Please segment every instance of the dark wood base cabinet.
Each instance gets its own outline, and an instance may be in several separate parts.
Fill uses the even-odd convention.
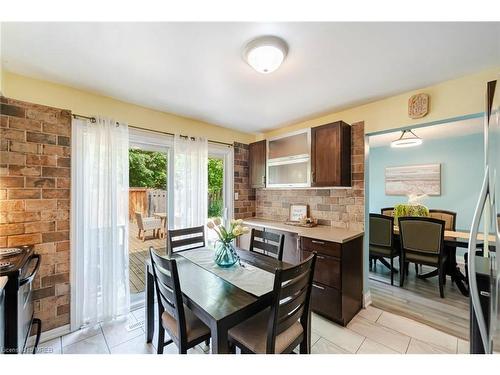
[[[362,255],[363,243],[363,236],[342,244],[318,240],[301,236],[301,247],[302,259],[307,258],[314,250],[317,254],[317,259],[314,277],[311,305],[313,311],[344,326],[355,316],[362,307],[363,273]]]

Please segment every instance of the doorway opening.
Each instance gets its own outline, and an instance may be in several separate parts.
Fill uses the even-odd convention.
[[[370,293],[373,306],[426,324],[453,336],[468,340],[469,334],[469,303],[464,256],[467,250],[467,240],[453,242],[450,233],[457,232],[468,233],[481,186],[484,157],[482,116],[478,114],[467,118],[413,128],[414,133],[423,140],[422,144],[414,147],[402,148],[391,147],[391,142],[401,136],[401,129],[367,136],[369,147],[366,175],[367,179],[366,206],[369,213],[390,216],[398,215],[402,205],[406,206],[423,205],[428,212],[406,213],[400,216],[426,216],[439,219],[439,212],[451,212],[457,214],[451,225],[454,230],[445,226],[443,253],[447,254],[445,273],[444,298],[440,297],[438,277],[427,275],[437,267],[410,262],[403,284],[400,288],[401,273],[399,263],[401,248],[397,219],[394,219],[394,244],[397,255],[394,259],[394,285],[391,285],[391,268],[388,256],[380,256],[375,245],[366,252]],[[367,215],[367,243],[370,243],[370,221]]]

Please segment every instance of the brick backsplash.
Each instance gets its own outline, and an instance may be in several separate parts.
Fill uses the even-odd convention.
[[[311,216],[318,219],[319,223],[336,227],[364,230],[364,122],[352,124],[351,150],[352,172],[352,188],[322,189],[256,189],[255,216],[271,220],[286,221],[288,217],[290,204],[308,204]]]
[[[0,247],[33,244],[36,253],[42,254],[42,265],[34,283],[34,302],[35,316],[41,319],[44,332],[69,323],[70,291],[69,277],[70,265],[69,227],[70,223],[70,160],[71,113],[68,111],[1,97],[0,150]]]
[[[249,186],[249,146],[245,144],[234,142],[234,192],[238,194],[238,200],[234,200],[234,215],[236,219],[245,218],[255,216],[255,189],[251,189]]]

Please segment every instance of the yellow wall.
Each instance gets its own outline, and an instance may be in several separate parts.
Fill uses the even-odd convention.
[[[267,138],[288,132],[341,120],[350,123],[365,121],[365,132],[369,133],[419,124],[483,112],[486,82],[498,78],[500,67],[445,82],[432,86],[390,97],[370,103],[321,116],[276,129],[257,135],[236,131],[200,121],[150,109],[54,83],[34,79],[3,71],[2,90],[4,95],[12,98],[71,110],[75,113],[92,116],[96,114],[110,116],[130,124],[156,130],[185,134],[203,136],[220,141],[249,143],[255,140]],[[410,119],[407,114],[407,101],[410,96],[421,91],[430,95],[430,112],[425,118],[414,120]]]
[[[318,117],[264,133],[259,138],[267,138],[288,132],[341,120],[350,123],[365,121],[365,133],[369,133],[419,124],[461,116],[483,112],[485,104],[486,82],[499,78],[500,67],[457,79],[443,82],[439,84],[384,99],[356,107]],[[410,96],[422,92],[430,94],[430,111],[426,117],[414,120],[410,119],[407,114],[407,102]]]
[[[3,70],[2,89],[3,95],[11,98],[49,106],[70,110],[74,113],[89,116],[100,115],[112,117],[129,124],[154,130],[197,136],[203,136],[211,139],[230,143],[234,141],[248,143],[255,140],[254,134],[240,132],[204,122],[164,112],[154,110],[66,86],[26,77]]]

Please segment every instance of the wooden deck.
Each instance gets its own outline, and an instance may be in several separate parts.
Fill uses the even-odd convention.
[[[130,293],[133,294],[143,292],[145,288],[145,259],[149,256],[148,253],[149,247],[152,246],[156,249],[162,249],[166,248],[166,239],[161,239],[152,237],[152,231],[147,231],[146,241],[137,238],[138,230],[136,223],[129,223],[129,273]]]
[[[416,278],[413,265],[410,266],[410,272],[403,288],[399,288],[399,274],[395,274],[394,286],[390,286],[390,271],[378,262],[375,270],[369,273],[370,280],[369,282],[373,306],[420,322],[457,337],[467,340],[469,339],[469,298],[462,295],[448,275],[445,287],[445,298],[440,298],[437,277],[430,278],[425,280]],[[429,272],[433,268],[424,266],[423,273]]]

